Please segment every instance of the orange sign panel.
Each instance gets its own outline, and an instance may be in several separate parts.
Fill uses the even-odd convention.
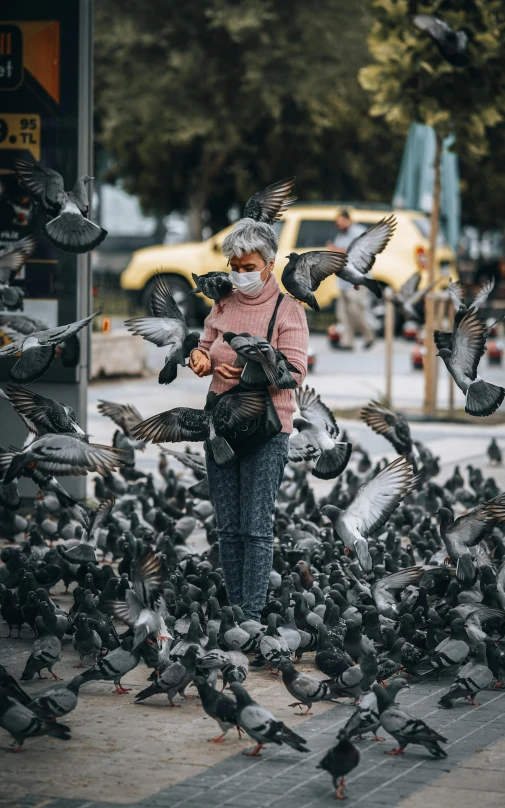
[[[13,90],[20,86],[23,80],[23,71],[27,70],[56,103],[60,103],[60,23],[56,21],[43,21],[15,22],[0,22],[0,90]]]

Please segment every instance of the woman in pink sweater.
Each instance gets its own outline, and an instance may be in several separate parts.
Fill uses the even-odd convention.
[[[273,516],[276,497],[288,457],[288,440],[296,407],[294,391],[268,387],[280,420],[282,430],[245,456],[239,456],[226,468],[218,467],[206,448],[209,485],[219,538],[221,561],[230,605],[241,605],[246,619],[258,619],[265,603],[273,555]],[[214,306],[206,319],[203,337],[190,356],[190,367],[199,376],[213,375],[210,392],[220,395],[238,383],[243,368],[235,368],[236,353],[223,338],[225,332],[247,332],[251,335],[267,338],[268,328],[276,309],[271,344],[280,350],[298,371],[294,376],[298,385],[302,384],[307,368],[308,330],[304,308],[292,298],[284,296],[279,300],[280,291],[273,270],[278,244],[272,226],[249,219],[241,219],[223,243],[223,253],[231,265],[230,277],[236,288],[230,295]]]

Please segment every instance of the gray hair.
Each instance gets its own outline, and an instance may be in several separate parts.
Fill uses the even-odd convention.
[[[267,263],[275,258],[278,248],[278,242],[275,232],[271,226],[265,223],[249,218],[244,218],[239,220],[233,229],[226,237],[222,245],[222,253],[229,260],[234,257],[242,258],[242,255],[254,252],[258,252]]]

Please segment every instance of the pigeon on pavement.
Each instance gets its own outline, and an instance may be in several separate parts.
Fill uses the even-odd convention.
[[[36,673],[39,679],[48,678],[41,676],[41,671],[47,668],[53,679],[57,680],[61,679],[53,671],[53,666],[60,660],[61,648],[61,642],[55,635],[47,633],[35,640],[21,676],[21,681],[27,681],[32,679]]]
[[[221,693],[213,687],[201,676],[196,676],[193,681],[197,688],[204,711],[217,722],[221,730],[221,735],[208,740],[217,743],[224,741],[226,734],[232,727],[236,728],[240,739],[242,731],[238,724],[237,713],[237,705],[236,701],[223,693]]]
[[[272,743],[279,745],[286,744],[299,752],[309,752],[306,740],[279,721],[267,710],[254,701],[243,685],[236,683],[231,683],[230,688],[236,698],[237,704],[237,721],[241,728],[252,738],[256,741],[257,745],[251,752],[245,752],[245,756],[257,756],[265,744]]]
[[[130,692],[131,688],[124,688],[121,684],[121,679],[138,665],[140,661],[142,648],[138,647],[134,651],[133,646],[134,641],[132,636],[128,636],[122,641],[121,646],[112,651],[105,657],[98,660],[94,667],[83,672],[82,676],[84,683],[88,682],[105,680],[106,681],[113,681],[116,687],[114,692],[121,695]]]
[[[402,754],[408,744],[417,744],[422,745],[435,757],[448,757],[445,751],[440,745],[448,740],[432,729],[421,719],[412,717],[393,703],[393,705],[385,693],[382,685],[374,684],[372,689],[376,696],[381,724],[385,730],[391,734],[400,745],[387,754],[393,755]]]
[[[31,701],[29,706],[32,711],[42,719],[49,721],[61,718],[75,709],[78,702],[79,689],[84,683],[82,676],[77,676],[68,682],[60,685],[54,685],[36,695]]]
[[[431,15],[417,15],[413,17],[413,22],[417,29],[426,34],[435,44],[440,54],[444,60],[453,66],[458,67],[464,67],[468,65],[470,60],[467,50],[468,42],[468,35],[463,31],[454,31],[449,25],[439,18]]]
[[[350,737],[357,736],[357,740],[363,740],[363,734],[370,732],[374,734],[373,741],[384,741],[384,738],[377,736],[377,731],[380,726],[380,718],[378,710],[376,694],[372,691],[368,691],[363,697],[344,727]],[[401,677],[397,677],[389,683],[385,689],[385,693],[391,699],[391,703],[394,703],[399,690],[410,687],[405,679]]]
[[[346,789],[345,776],[358,766],[360,759],[360,755],[359,751],[353,744],[350,739],[349,735],[345,729],[341,729],[337,736],[338,744],[329,749],[319,763],[317,767],[325,770],[331,775],[335,791],[335,799],[342,800],[346,798],[343,793]]]
[[[47,215],[53,217],[43,227],[43,231],[50,242],[63,251],[74,253],[86,253],[97,247],[107,237],[107,231],[89,220],[89,200],[85,186],[95,178],[85,175],[77,179],[71,191],[65,191],[63,178],[57,171],[39,166],[17,159],[14,163],[14,168],[19,179],[28,189],[35,201],[39,202]]]
[[[125,325],[129,331],[160,347],[164,347],[168,349],[164,367],[160,372],[158,380],[160,384],[169,384],[177,378],[177,365],[185,367],[187,359],[200,340],[200,333],[195,331],[190,332],[188,328],[184,317],[173,297],[164,275],[157,274],[155,278],[155,286],[150,302],[152,317],[136,318],[125,321]]]
[[[321,282],[332,275],[339,275],[347,260],[347,256],[343,253],[328,251],[309,251],[302,254],[292,252],[287,256],[289,260],[283,271],[281,280],[287,291],[297,300],[304,302],[316,311],[321,310],[314,294],[320,286]]]
[[[454,701],[460,698],[464,698],[469,701],[474,707],[479,705],[474,699],[478,692],[488,687],[493,680],[493,674],[488,666],[485,642],[480,642],[477,647],[477,654],[461,667],[455,679],[448,692],[442,696],[438,703],[441,707],[449,708],[453,707]]]
[[[338,693],[335,693],[335,689],[331,680],[325,681],[317,679],[309,674],[298,671],[289,659],[284,658],[279,661],[278,667],[282,674],[283,683],[290,694],[297,700],[288,706],[293,707],[299,707],[306,706],[306,711],[299,714],[303,715],[311,715],[312,703],[319,701],[335,701],[338,697]]]
[[[84,667],[84,660],[88,664],[95,665],[102,647],[102,642],[98,633],[89,625],[88,616],[84,613],[79,613],[76,618],[75,622],[76,630],[72,638],[73,646],[79,655],[80,663],[74,667]]]
[[[196,671],[196,658],[198,650],[195,646],[191,645],[186,650],[185,654],[176,662],[171,663],[155,681],[148,687],[138,693],[135,698],[135,703],[138,703],[154,695],[162,693],[166,695],[169,701],[169,707],[181,706],[173,703],[174,696],[178,693],[185,698],[192,698],[185,695],[184,691],[188,684],[194,679]]]
[[[35,714],[31,709],[6,695],[4,690],[0,686],[0,726],[10,733],[14,740],[13,749],[10,751],[20,752],[24,742],[27,738],[48,735],[64,740],[70,740],[70,728],[52,721],[46,722]]]

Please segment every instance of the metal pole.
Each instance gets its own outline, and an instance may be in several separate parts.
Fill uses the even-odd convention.
[[[389,407],[393,407],[392,396],[393,358],[394,340],[395,311],[394,302],[386,295],[385,304],[385,318],[384,325],[385,347],[385,393],[387,401]]]
[[[424,414],[430,416],[434,416],[436,412],[436,395],[435,372],[436,354],[433,336],[435,317],[435,302],[433,294],[427,294],[425,301],[425,345],[426,351],[424,361],[425,384],[424,399]],[[431,216],[430,245],[428,261],[428,285],[435,281],[435,258],[440,209],[442,137],[436,132],[436,143],[434,163],[434,175],[433,202]]]

